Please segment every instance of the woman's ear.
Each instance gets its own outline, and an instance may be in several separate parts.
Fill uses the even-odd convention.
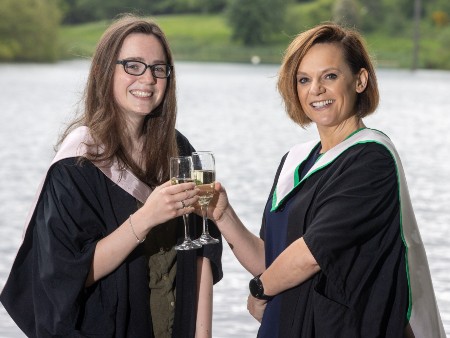
[[[357,73],[356,90],[357,93],[361,93],[366,89],[368,80],[368,76],[369,76],[368,72],[365,68],[361,68],[358,74]]]

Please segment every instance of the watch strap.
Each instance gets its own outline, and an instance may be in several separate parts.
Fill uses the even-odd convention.
[[[264,292],[264,287],[262,282],[260,278],[261,274],[259,274],[252,279],[249,284],[250,294],[251,292],[252,296],[258,299],[270,301],[273,297],[273,296],[266,295]]]

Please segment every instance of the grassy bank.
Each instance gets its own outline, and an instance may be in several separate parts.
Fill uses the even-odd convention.
[[[283,51],[290,39],[285,37],[284,41],[262,46],[247,47],[231,40],[232,33],[223,16],[217,15],[172,15],[170,16],[158,16],[153,18],[163,29],[168,38],[176,60],[193,61],[232,62],[249,62],[252,56],[258,55],[263,63],[279,63]],[[60,36],[63,52],[63,58],[67,59],[81,57],[90,57],[98,40],[109,23],[101,22],[62,27]]]
[[[257,55],[263,63],[280,63],[283,52],[293,37],[286,34],[274,37],[272,41],[262,46],[250,47],[245,47],[231,39],[232,33],[226,22],[225,16],[219,15],[173,15],[171,16],[158,16],[153,19],[160,25],[167,35],[177,61],[242,62],[250,62],[252,56]],[[412,37],[392,36],[392,34],[379,32],[365,36],[370,52],[376,59],[379,67],[386,67],[407,68],[411,67],[413,46]],[[60,35],[64,58],[66,59],[91,56],[97,42],[110,22],[99,22],[73,26],[63,26]],[[439,49],[438,43],[434,39],[423,36],[421,53],[432,55]],[[427,58],[425,54],[420,54],[420,67],[425,67]]]

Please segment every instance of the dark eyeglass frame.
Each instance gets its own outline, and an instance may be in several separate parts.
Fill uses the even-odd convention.
[[[120,64],[122,65],[125,72],[130,75],[136,76],[140,76],[144,74],[146,71],[149,67],[152,74],[154,78],[167,78],[171,75],[172,66],[169,64],[162,63],[150,65],[138,60],[118,60],[117,59],[116,64]],[[144,65],[145,67],[141,73],[140,74],[136,74],[130,73],[128,72],[126,67],[129,62],[138,63]],[[155,68],[159,66],[166,66],[167,68],[167,72],[166,76],[160,76],[156,74],[155,73]]]

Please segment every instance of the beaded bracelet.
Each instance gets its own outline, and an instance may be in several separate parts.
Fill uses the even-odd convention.
[[[140,244],[144,242],[146,238],[146,235],[141,241],[137,235],[134,229],[131,218],[131,214],[130,213],[129,220],[130,226],[133,233],[136,239],[138,244]]]

